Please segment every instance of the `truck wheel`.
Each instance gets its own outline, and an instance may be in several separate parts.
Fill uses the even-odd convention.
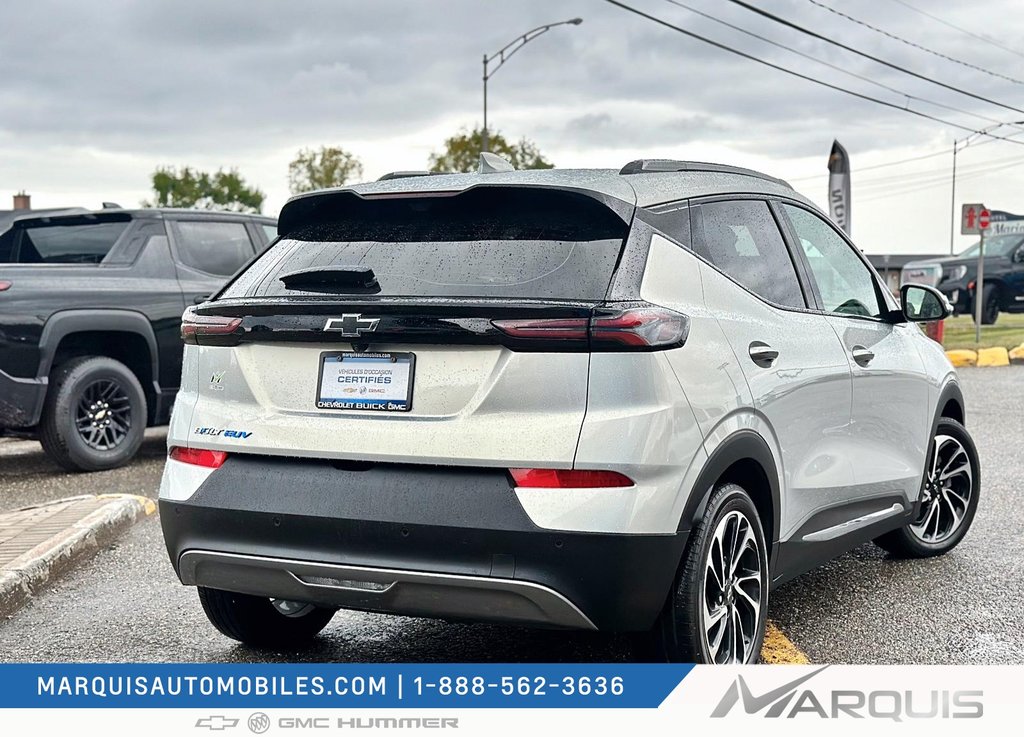
[[[278,600],[209,588],[199,587],[198,594],[205,613],[216,629],[226,636],[250,646],[260,648],[294,648],[308,643],[327,625],[335,614],[335,610],[304,603]]]
[[[145,395],[137,378],[124,364],[107,357],[87,356],[69,360],[52,371],[38,436],[45,451],[59,466],[72,471],[92,471],[110,469],[124,465],[135,455],[142,441],[146,424],[147,410]]]
[[[715,489],[708,503],[703,521],[693,529],[674,588],[652,633],[655,659],[662,661],[713,664],[750,664],[758,661],[766,627],[769,577],[766,540],[756,508],[744,488],[728,482]]]
[[[983,293],[982,316],[982,325],[992,325],[996,323],[999,313],[999,290],[997,286],[991,284],[984,287]]]

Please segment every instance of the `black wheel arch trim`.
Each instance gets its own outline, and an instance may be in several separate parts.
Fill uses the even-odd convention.
[[[82,332],[125,332],[141,336],[148,346],[151,371],[151,390],[155,398],[160,398],[163,393],[158,379],[159,362],[158,345],[153,328],[149,320],[144,314],[131,310],[109,309],[75,309],[56,312],[46,321],[40,336],[40,361],[38,371],[39,381],[45,384],[52,368],[57,349],[63,339],[67,336]]]
[[[964,425],[966,421],[966,411],[964,397],[958,381],[955,379],[950,379],[944,385],[940,392],[931,426],[931,434],[928,441],[934,436],[939,423],[944,416],[943,413],[946,406],[952,401],[956,404],[960,412],[960,417],[956,419]]]
[[[772,526],[769,544],[773,552],[769,559],[774,560],[774,552],[780,536],[780,500],[781,494],[778,471],[773,454],[764,438],[753,430],[741,429],[730,435],[718,445],[710,455],[693,486],[678,526],[679,531],[691,529],[702,521],[710,498],[717,483],[731,466],[740,461],[753,461],[759,465],[767,478],[769,487],[772,507]]]

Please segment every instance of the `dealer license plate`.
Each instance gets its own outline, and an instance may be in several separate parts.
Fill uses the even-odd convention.
[[[388,412],[402,412],[411,410],[415,360],[415,355],[411,353],[377,353],[333,352],[321,354],[321,359],[316,406],[320,409],[353,410],[366,410]]]

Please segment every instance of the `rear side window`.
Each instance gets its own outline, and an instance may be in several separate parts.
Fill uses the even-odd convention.
[[[806,304],[792,259],[775,220],[766,202],[757,200],[738,200],[703,204],[697,208],[702,225],[700,237],[696,245],[699,253],[737,282],[769,302],[782,306],[804,308]]]
[[[482,187],[457,195],[363,199],[347,193],[335,195],[330,212],[316,214],[316,221],[290,232],[222,293],[221,297],[268,296],[309,293],[355,294],[344,282],[287,288],[280,277],[302,270],[370,270],[380,288],[371,292],[380,296],[568,299],[599,300],[605,297],[628,227],[622,219],[600,202],[584,195],[558,190]]]
[[[100,264],[129,225],[127,221],[67,224],[66,225],[50,223],[45,225],[13,228],[0,236],[0,262],[32,264]]]
[[[245,225],[239,222],[197,221],[178,221],[174,223],[176,252],[178,260],[184,265],[202,272],[218,276],[229,276],[233,274],[252,258],[254,252],[251,240]]]

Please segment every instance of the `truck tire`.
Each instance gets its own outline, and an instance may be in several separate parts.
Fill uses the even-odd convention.
[[[992,325],[996,323],[999,313],[999,289],[997,285],[991,284],[985,286],[983,292],[982,315],[982,325]]]
[[[39,437],[44,450],[59,466],[71,471],[98,471],[122,466],[134,457],[142,441],[146,425],[147,407],[144,392],[136,376],[123,364],[109,357],[87,356],[72,359],[57,366],[51,373],[39,431]]]

